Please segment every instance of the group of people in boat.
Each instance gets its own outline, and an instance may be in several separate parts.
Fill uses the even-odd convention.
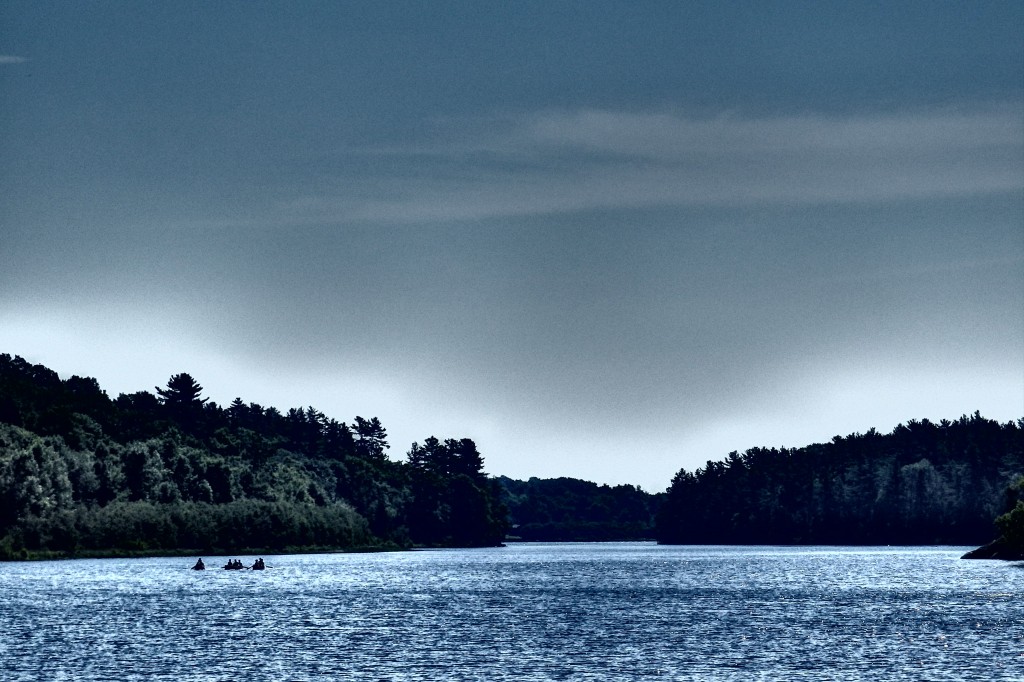
[[[242,570],[247,568],[240,560],[234,559],[233,560],[229,560],[227,564],[222,567],[226,570]],[[252,570],[263,570],[266,568],[264,560],[262,558],[258,558],[249,569]],[[202,558],[199,558],[196,563],[192,568],[192,570],[205,570],[206,567]]]

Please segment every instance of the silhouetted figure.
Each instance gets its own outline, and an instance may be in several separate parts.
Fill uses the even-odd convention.
[[[192,570],[205,570],[205,565],[202,559],[203,558],[199,558],[196,563],[192,568]]]
[[[264,570],[265,566],[264,562],[262,558],[258,558],[254,563],[251,570]]]

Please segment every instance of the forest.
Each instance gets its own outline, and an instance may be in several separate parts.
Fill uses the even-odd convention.
[[[0,558],[191,551],[238,552],[244,549],[274,551],[318,549],[499,545],[505,536],[508,515],[500,502],[498,484],[484,473],[482,456],[471,438],[426,439],[411,446],[404,461],[389,460],[387,432],[378,419],[357,417],[350,423],[339,422],[310,407],[282,411],[237,399],[224,408],[201,396],[204,388],[186,372],[172,376],[165,387],[109,398],[95,379],[74,376],[62,381],[54,370],[0,353]]]
[[[1024,556],[1024,420],[1002,424],[976,414],[938,423],[912,420],[886,434],[870,431],[799,448],[754,448],[676,475],[666,493],[651,494],[631,485],[609,486],[572,478],[516,480],[486,475],[482,456],[472,438],[427,438],[410,446],[401,462],[390,458],[387,431],[378,419],[357,416],[347,424],[308,406],[281,410],[236,399],[225,408],[202,396],[203,387],[187,373],[173,375],[165,386],[109,398],[95,379],[73,376],[63,381],[54,371],[8,354],[0,354],[0,559],[118,554],[227,553],[387,548],[496,546],[505,541],[594,541],[655,539],[665,544],[983,544],[1000,535],[999,556]]]
[[[664,494],[652,495],[633,485],[609,486],[572,478],[543,479],[531,478],[527,481],[520,481],[501,476],[497,480],[500,487],[501,499],[508,511],[509,527],[509,538],[524,541],[562,541],[649,540],[655,537],[654,525],[656,513]]]
[[[1024,420],[1002,424],[976,414],[951,421],[912,420],[884,434],[871,430],[800,448],[756,448],[730,453],[724,461],[711,461],[694,472],[682,470],[674,477],[656,519],[657,541],[666,544],[857,544],[861,545],[918,544],[976,545],[989,542],[998,534],[1014,539],[1024,530],[1024,502],[1020,502],[1023,483],[1016,482],[1024,473]]]

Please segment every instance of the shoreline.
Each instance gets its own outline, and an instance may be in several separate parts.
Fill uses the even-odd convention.
[[[314,546],[290,546],[282,548],[252,547],[233,549],[210,547],[203,549],[190,548],[168,549],[126,549],[80,550],[75,552],[38,550],[34,551],[22,550],[22,555],[0,558],[0,564],[36,561],[61,561],[86,559],[176,558],[180,557],[231,558],[246,556],[271,556],[329,554],[348,554],[423,551],[455,549],[477,549],[525,544],[605,544],[629,542],[651,543],[660,546],[688,546],[686,545],[664,544],[651,540],[526,541],[507,537],[504,542],[497,545],[471,546],[417,545],[404,546],[388,543],[348,547]],[[775,544],[755,545],[726,543],[713,545],[703,544],[688,545],[695,547],[769,547],[792,548],[808,547],[825,548],[850,548],[865,547],[888,548],[915,547],[963,547],[963,545],[931,544],[881,545],[839,544],[829,545]],[[1000,539],[961,555],[961,559],[995,559],[1009,561],[1024,561],[1024,554],[1010,549]]]
[[[25,550],[18,556],[0,558],[0,563],[16,563],[34,561],[59,561],[83,559],[175,558],[180,557],[231,557],[252,555],[257,556],[280,556],[285,555],[402,552],[411,549],[391,544],[380,544],[344,548],[334,547],[302,546],[278,548],[251,548],[230,549],[213,547],[204,550],[192,548],[170,549],[115,549],[64,551],[41,550],[33,551]]]
[[[960,559],[975,560],[1024,561],[1024,548],[1014,547],[1008,544],[1004,538],[1000,537],[994,541],[970,551],[963,555]]]

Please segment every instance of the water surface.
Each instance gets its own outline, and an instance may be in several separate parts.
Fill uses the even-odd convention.
[[[265,557],[269,571],[220,571],[226,557],[206,557],[207,572],[190,571],[192,560],[178,558],[83,560],[0,564],[0,666],[5,680],[323,680],[1024,680],[1024,611],[1021,564],[958,560],[966,548],[849,548],[663,547],[645,543],[529,544],[497,549]]]

